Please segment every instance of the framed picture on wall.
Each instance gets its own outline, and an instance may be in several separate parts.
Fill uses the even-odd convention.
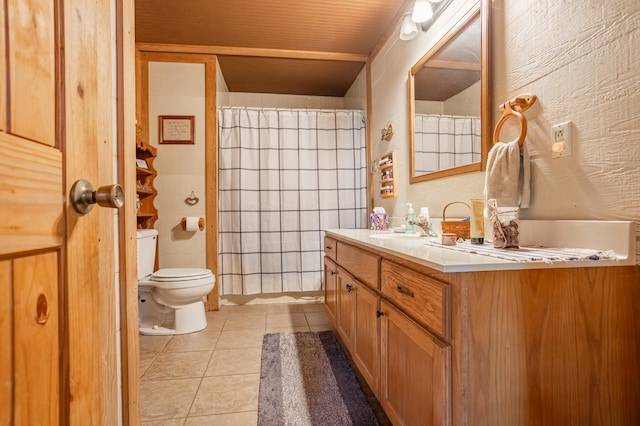
[[[175,116],[161,115],[159,118],[159,144],[194,144],[195,142],[194,136],[195,126],[195,116]]]

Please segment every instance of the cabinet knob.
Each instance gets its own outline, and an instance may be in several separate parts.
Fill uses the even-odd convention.
[[[330,271],[331,276],[332,275],[335,275],[337,273],[334,271]]]
[[[382,316],[384,316],[384,312],[380,311],[376,311],[376,317],[379,318]]]
[[[346,289],[349,293],[350,292],[353,290],[353,286],[349,284],[346,284]]]

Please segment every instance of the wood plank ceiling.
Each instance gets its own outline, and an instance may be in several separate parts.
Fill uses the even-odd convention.
[[[141,50],[216,53],[228,88],[232,92],[272,93],[328,96],[343,96],[364,66],[367,58],[398,25],[403,13],[410,10],[414,0],[157,0],[136,0],[136,41]]]

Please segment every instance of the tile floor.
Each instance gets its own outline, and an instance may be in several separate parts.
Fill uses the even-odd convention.
[[[322,303],[303,303],[230,306],[222,306],[219,312],[207,312],[208,327],[204,330],[193,334],[170,336],[140,336],[141,368],[141,409],[143,426],[232,425],[237,426],[256,425],[257,418],[261,349],[263,334],[273,332],[320,331],[333,329]]]

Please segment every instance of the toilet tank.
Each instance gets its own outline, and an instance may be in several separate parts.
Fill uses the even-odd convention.
[[[138,276],[138,281],[154,272],[156,249],[158,231],[154,229],[137,229],[137,254]]]

